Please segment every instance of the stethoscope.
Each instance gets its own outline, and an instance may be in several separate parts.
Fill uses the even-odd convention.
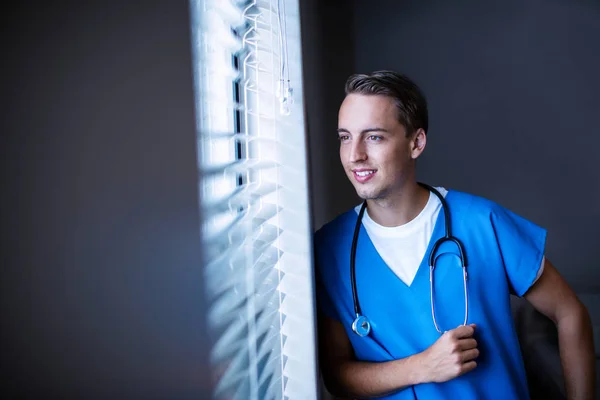
[[[466,325],[468,316],[467,272],[466,270],[467,264],[464,249],[462,244],[457,238],[452,235],[450,216],[447,204],[443,196],[434,188],[421,182],[417,183],[432,192],[438,197],[442,205],[445,218],[445,236],[436,241],[432,248],[429,258],[430,280],[430,296],[432,317],[435,328],[440,334],[444,332],[439,327],[436,319],[435,312],[433,288],[433,278],[435,266],[435,262],[439,256],[435,256],[437,249],[445,242],[454,242],[458,248],[460,260],[462,265],[465,303],[464,318],[463,325]],[[355,271],[355,262],[357,243],[363,216],[367,205],[367,201],[364,201],[360,210],[356,224],[352,243],[350,263],[354,309],[356,317],[352,324],[352,330],[358,335],[362,337],[367,336],[371,330],[371,324],[368,318],[362,314],[359,302],[357,291]]]

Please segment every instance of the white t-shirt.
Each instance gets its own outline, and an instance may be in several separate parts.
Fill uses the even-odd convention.
[[[429,200],[423,209],[414,219],[403,225],[394,227],[386,227],[378,224],[369,217],[367,209],[364,213],[362,223],[377,251],[389,268],[408,286],[412,284],[429,244],[437,218],[442,208],[441,202],[434,193],[430,193]],[[435,187],[444,198],[448,192],[444,187]],[[544,257],[535,280],[539,279],[543,271]],[[361,204],[355,207],[356,214],[360,212]]]

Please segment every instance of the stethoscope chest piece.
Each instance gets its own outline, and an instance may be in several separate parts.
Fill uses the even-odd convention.
[[[352,330],[358,335],[362,337],[366,336],[370,333],[371,329],[371,325],[369,321],[365,316],[361,315],[357,316],[352,325]]]

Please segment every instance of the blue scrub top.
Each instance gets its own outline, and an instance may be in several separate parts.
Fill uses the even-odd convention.
[[[469,311],[467,323],[477,324],[475,335],[480,353],[475,370],[447,382],[420,384],[397,392],[384,399],[530,399],[518,340],[514,328],[510,305],[510,294],[523,296],[534,281],[543,258],[547,231],[489,200],[450,189],[446,197],[451,216],[452,232],[463,244],[467,259]],[[353,208],[321,228],[315,235],[315,255],[317,267],[317,299],[320,312],[342,323],[352,344],[357,360],[381,362],[404,358],[424,351],[440,337],[432,321],[428,258],[435,241],[444,236],[444,214],[440,212],[426,253],[410,287],[398,278],[379,256],[364,227],[360,231],[356,257],[356,276],[358,296],[363,314],[368,317],[372,325],[371,333],[366,337],[360,337],[353,332],[351,326],[355,317],[350,276],[350,252],[354,228],[358,216]],[[434,272],[434,297],[437,322],[441,330],[450,330],[463,323],[465,307],[462,271],[456,247],[451,243],[444,243],[437,252],[439,256]]]

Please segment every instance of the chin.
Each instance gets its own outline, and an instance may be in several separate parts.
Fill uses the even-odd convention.
[[[359,188],[355,187],[357,195],[362,199],[365,200],[370,200],[380,198],[381,193],[382,192],[376,189]]]

